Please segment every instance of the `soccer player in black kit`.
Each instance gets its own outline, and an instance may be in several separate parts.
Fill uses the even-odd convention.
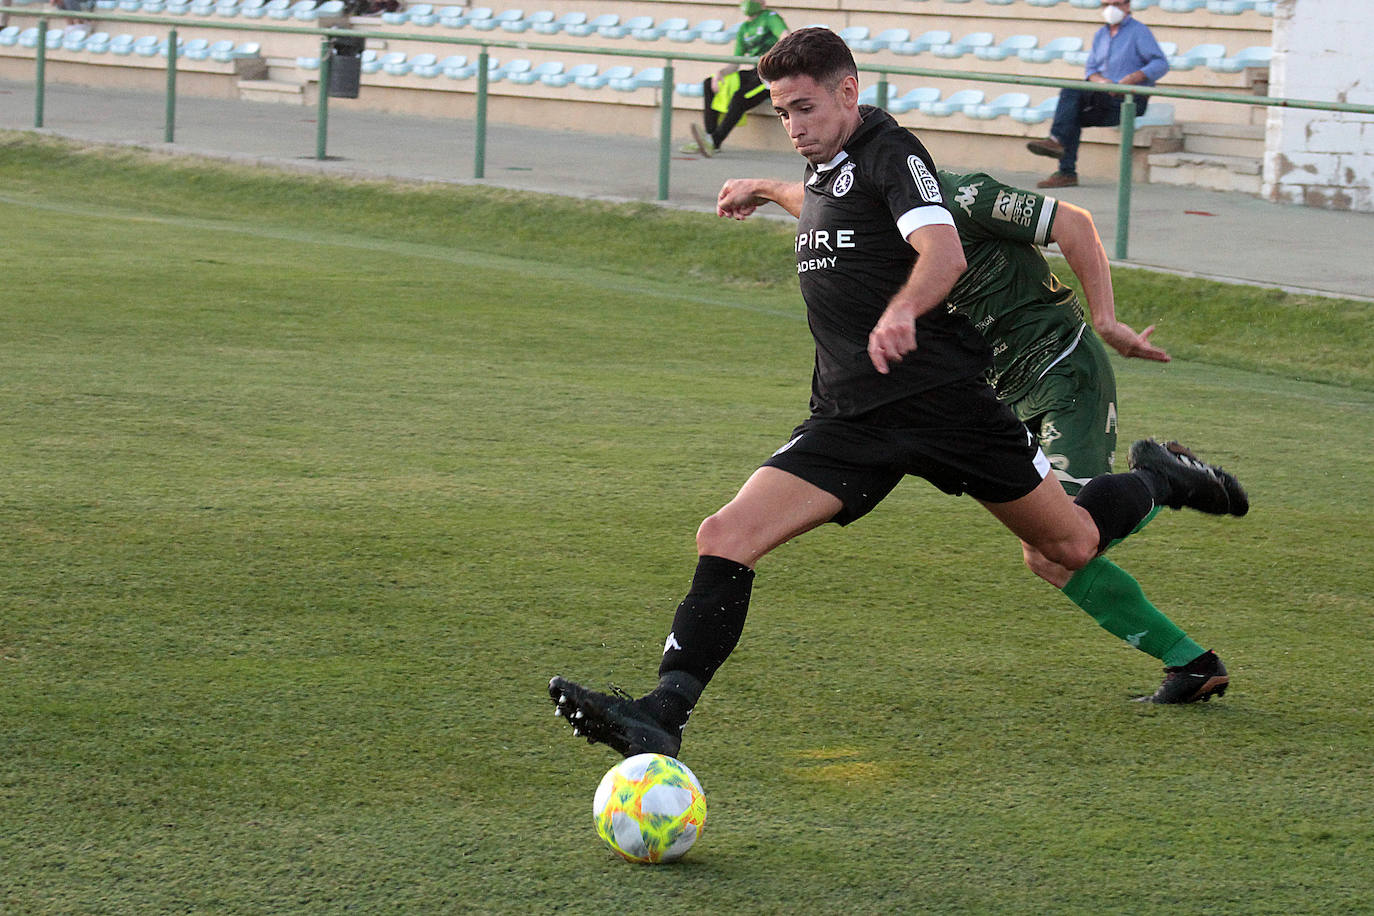
[[[975,497],[1038,557],[1077,571],[1117,540],[1125,537],[1158,505],[1235,515],[1245,515],[1249,502],[1235,477],[1200,461],[1185,449],[1144,440],[1132,448],[1132,472],[1093,477],[1073,500],[1065,493],[1033,438],[985,380],[991,351],[967,319],[942,307],[966,265],[953,218],[944,204],[932,159],[919,141],[880,109],[859,109],[857,69],[846,43],[826,28],[808,28],[788,35],[762,58],[758,67],[795,148],[808,162],[800,200],[776,201],[798,216],[797,268],[815,348],[810,415],[725,506],[704,521],[697,532],[698,564],[688,594],[678,606],[659,666],[659,685],[643,697],[597,692],[559,676],[550,680],[549,694],[576,734],[627,755],[649,752],[677,756],[688,717],[706,685],[737,644],[745,622],[757,561],[780,544],[829,521],[845,525],[867,514],[908,474],[923,477],[943,491]]]

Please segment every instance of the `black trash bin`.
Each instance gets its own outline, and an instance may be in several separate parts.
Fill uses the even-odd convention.
[[[328,95],[335,98],[358,98],[359,94],[361,69],[361,56],[365,43],[365,38],[341,37],[334,37],[331,41],[330,73]]]

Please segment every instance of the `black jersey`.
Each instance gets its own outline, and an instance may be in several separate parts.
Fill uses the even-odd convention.
[[[937,307],[916,321],[917,351],[891,366],[889,375],[878,374],[867,353],[868,336],[896,292],[908,280],[917,255],[905,238],[915,229],[933,222],[953,225],[944,204],[932,159],[919,141],[881,109],[862,106],[862,124],[835,159],[822,166],[807,165],[796,247],[800,285],[816,347],[811,410],[818,417],[855,417],[952,381],[984,374],[991,358],[987,345],[965,317]]]

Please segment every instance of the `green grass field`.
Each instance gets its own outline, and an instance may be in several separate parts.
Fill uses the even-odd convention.
[[[678,867],[630,867],[602,847],[591,826],[591,795],[614,755],[572,739],[544,694],[550,674],[645,690],[694,563],[693,533],[805,414],[811,357],[785,226],[473,189],[344,183],[161,160],[0,134],[0,213],[8,230],[0,323],[0,909],[6,913],[1166,913],[1349,913],[1374,911],[1374,726],[1370,715],[1374,444],[1374,306],[1118,271],[1120,312],[1180,357],[1169,366],[1118,361],[1122,438],[1175,435],[1242,476],[1254,507],[1242,521],[1168,512],[1112,555],[1174,619],[1226,659],[1234,681],[1221,702],[1163,709],[1128,701],[1157,685],[1161,671],[1022,569],[1017,545],[981,508],[911,480],[858,526],[814,532],[763,560],[744,640],[695,713],[682,756],[705,784],[710,812],[705,837]]]

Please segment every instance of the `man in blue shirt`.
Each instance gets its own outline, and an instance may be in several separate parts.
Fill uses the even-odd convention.
[[[1131,16],[1130,0],[1102,0],[1102,14],[1106,24],[1095,34],[1086,66],[1085,78],[1091,82],[1152,86],[1169,70],[1167,59],[1149,28]],[[1122,95],[1112,93],[1065,88],[1061,90],[1049,139],[1031,141],[1027,147],[1032,153],[1059,159],[1059,169],[1036,186],[1040,188],[1072,187],[1078,184],[1076,162],[1082,127],[1115,126],[1120,123]],[[1148,95],[1134,95],[1137,116],[1144,114],[1148,101]]]

